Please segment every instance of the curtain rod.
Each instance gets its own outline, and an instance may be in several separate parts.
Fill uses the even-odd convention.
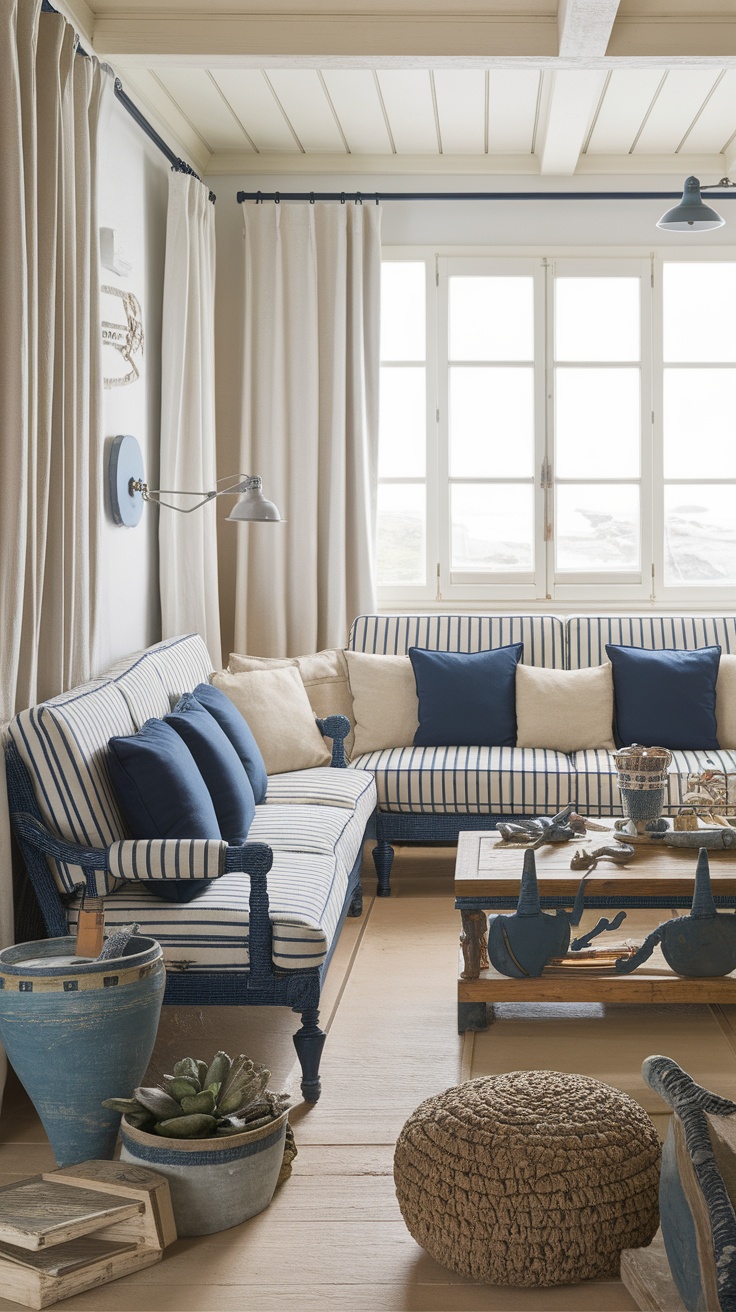
[[[201,178],[189,164],[177,156],[126,93],[119,77],[114,74],[114,93],[116,98],[142,131],[157,147],[168,160],[173,171],[189,175],[201,182]],[[60,14],[48,0],[42,0],[41,13]],[[78,34],[76,52],[86,58],[89,54],[80,46]],[[216,198],[215,193],[209,189],[209,201],[215,204]]]
[[[668,191],[564,192],[543,191],[507,192],[361,192],[254,192],[238,191],[237,203],[249,200],[259,203],[270,201],[277,203],[284,201],[338,201],[342,203],[350,201],[360,204],[364,202],[411,201],[481,200],[488,201],[553,200],[650,200],[679,199],[683,193]],[[717,199],[735,198],[736,186],[733,191],[725,190]],[[708,190],[720,188],[721,183],[710,186]]]

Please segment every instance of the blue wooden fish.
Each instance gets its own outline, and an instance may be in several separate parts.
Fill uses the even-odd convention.
[[[685,977],[712,977],[725,975],[736,969],[736,915],[717,911],[712,894],[707,850],[701,848],[698,857],[693,898],[690,915],[671,919],[659,925],[644,941],[640,948],[631,956],[617,959],[615,966],[617,973],[630,973],[651,956],[657,945],[661,945],[664,958],[673,971]]]
[[[490,962],[500,973],[513,978],[539,977],[550,958],[564,956],[570,947],[571,927],[579,925],[584,909],[585,876],[581,880],[572,910],[557,909],[553,912],[542,912],[539,895],[534,850],[524,852],[524,861],[519,898],[516,912],[510,915],[496,914],[489,917],[488,934],[488,951]],[[582,948],[601,932],[617,928],[625,917],[626,912],[619,912],[612,922],[602,918],[590,932],[572,944],[573,951]]]

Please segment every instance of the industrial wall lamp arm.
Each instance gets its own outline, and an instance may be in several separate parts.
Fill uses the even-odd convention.
[[[108,470],[108,487],[112,517],[117,524],[133,527],[140,521],[145,501],[186,515],[222,496],[234,496],[239,498],[227,518],[231,522],[283,522],[277,506],[263,496],[261,476],[238,474],[219,479],[214,489],[205,491],[192,491],[176,489],[151,489],[145,481],[142,454],[137,440],[132,435],[117,435],[112,442]],[[198,498],[192,505],[179,505],[161,498],[172,497]]]
[[[215,489],[208,491],[185,491],[173,489],[151,489],[142,479],[132,479],[129,484],[131,493],[140,493],[144,500],[186,514],[190,513],[218,497],[229,495],[238,495],[251,491],[259,491],[263,488],[261,476],[251,476],[240,473],[218,480]],[[162,500],[162,496],[197,497],[201,499],[189,506],[182,506]],[[220,487],[220,483],[226,483],[224,487]]]

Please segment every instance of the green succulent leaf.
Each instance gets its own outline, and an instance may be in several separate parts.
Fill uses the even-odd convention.
[[[185,1098],[190,1098],[199,1094],[198,1082],[196,1084],[192,1081],[177,1077],[167,1085],[167,1092],[180,1103]]]
[[[155,1127],[156,1133],[165,1137],[184,1138],[204,1138],[210,1136],[215,1129],[217,1123],[214,1117],[202,1114],[194,1114],[177,1117],[167,1121],[159,1122]]]
[[[141,1114],[143,1110],[137,1099],[108,1098],[102,1101],[101,1105],[107,1109],[128,1116]]]
[[[170,1118],[183,1116],[182,1109],[177,1101],[160,1088],[137,1088],[134,1092],[135,1100],[146,1110],[150,1112],[159,1120],[165,1120]]]
[[[199,1066],[198,1060],[188,1057],[178,1061],[174,1067],[174,1076],[188,1079],[192,1078],[200,1083]]]
[[[231,1059],[224,1051],[218,1051],[212,1061],[206,1073],[204,1081],[205,1089],[215,1083],[221,1085],[226,1078],[230,1071],[231,1065]]]
[[[215,1108],[215,1097],[209,1089],[194,1096],[190,1096],[182,1098],[181,1107],[183,1112],[188,1115],[198,1113],[202,1113],[208,1115],[213,1115]]]

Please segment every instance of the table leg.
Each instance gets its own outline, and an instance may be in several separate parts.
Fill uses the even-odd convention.
[[[478,1031],[485,1030],[493,1018],[493,1011],[492,1006],[488,1009],[485,1002],[468,1002],[458,1001],[458,1032],[461,1034],[467,1031]]]
[[[486,937],[487,933],[487,917],[484,911],[463,911],[461,912],[462,920],[462,929],[460,940],[463,956],[464,967],[461,978],[466,980],[478,978],[482,969],[487,969],[489,964],[488,958]]]

